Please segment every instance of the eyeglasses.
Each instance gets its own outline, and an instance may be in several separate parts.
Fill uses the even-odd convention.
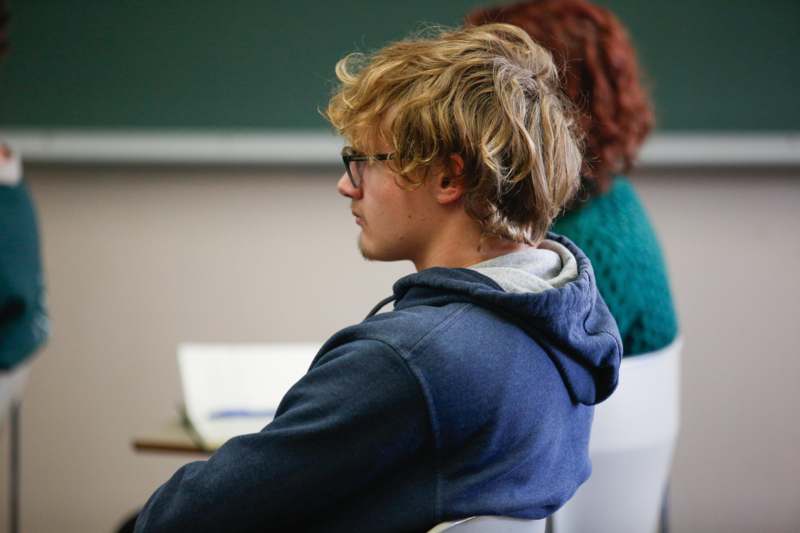
[[[372,161],[384,161],[393,159],[396,155],[384,153],[368,155],[357,152],[352,146],[345,146],[342,150],[341,155],[347,174],[354,188],[360,188],[363,180],[363,172],[367,162]]]

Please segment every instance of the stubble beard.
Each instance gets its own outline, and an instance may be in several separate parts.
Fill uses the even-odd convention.
[[[374,247],[370,248],[365,244],[363,233],[358,236],[357,245],[359,251],[363,259],[367,261],[392,261],[392,260],[380,254],[381,250]]]
[[[373,246],[371,249],[366,246],[364,242],[363,234],[357,238],[357,247],[363,259],[372,262],[391,262],[405,260],[408,258],[391,253],[397,251],[384,247],[383,249]]]
[[[363,259],[370,261],[374,259],[366,249],[363,242],[363,235],[359,234],[357,238],[357,247]]]

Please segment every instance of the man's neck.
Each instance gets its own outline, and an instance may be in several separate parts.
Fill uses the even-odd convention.
[[[470,227],[468,230],[441,232],[438,237],[432,240],[425,253],[413,261],[418,271],[434,267],[457,268],[463,268],[504,255],[529,248],[530,245],[515,242],[495,237],[481,237],[479,227]]]

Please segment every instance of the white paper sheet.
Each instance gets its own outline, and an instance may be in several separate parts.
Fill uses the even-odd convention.
[[[215,344],[185,343],[178,346],[178,361],[182,383],[187,417],[205,446],[210,449],[215,449],[234,436],[257,432],[270,422],[283,396],[306,372],[322,343]]]

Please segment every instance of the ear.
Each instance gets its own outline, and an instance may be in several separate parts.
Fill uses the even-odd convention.
[[[464,181],[463,177],[464,169],[464,162],[462,157],[457,154],[451,154],[447,165],[443,170],[436,178],[435,190],[434,193],[438,202],[444,205],[451,204],[460,200],[464,192]]]

